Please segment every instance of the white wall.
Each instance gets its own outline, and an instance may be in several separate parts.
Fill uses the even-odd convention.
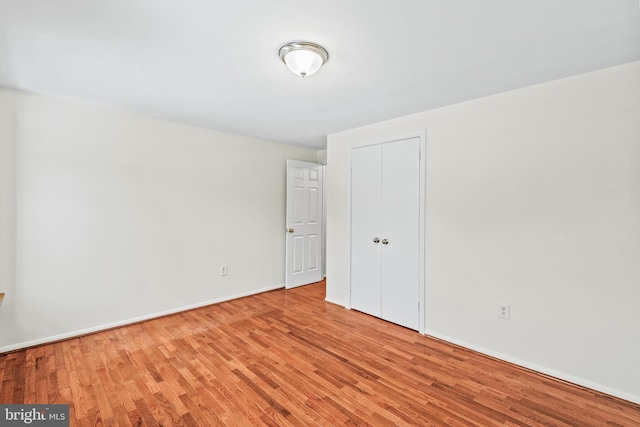
[[[98,328],[283,286],[285,256],[285,188],[286,158],[316,161],[316,151],[248,138],[78,103],[0,88],[1,209],[0,290],[8,294],[0,310],[0,352]],[[229,276],[220,277],[219,267],[228,264]]]
[[[328,136],[327,192],[328,196],[327,300],[345,305],[348,300],[347,207],[347,155],[350,145],[366,141],[375,141],[427,129],[426,215],[426,323],[427,333],[575,382],[640,403],[640,173],[640,61],[629,64],[521,89]],[[497,302],[511,304],[511,321],[497,319]]]

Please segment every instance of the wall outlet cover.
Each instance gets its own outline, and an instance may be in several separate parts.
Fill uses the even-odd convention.
[[[510,306],[511,305],[507,304],[498,303],[498,318],[509,320],[510,318]]]

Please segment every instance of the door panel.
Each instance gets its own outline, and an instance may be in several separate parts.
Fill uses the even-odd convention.
[[[286,226],[287,231],[286,246],[286,287],[290,288],[322,280],[322,226],[322,215],[323,211],[322,200],[322,165],[308,162],[293,160],[287,160],[287,211]]]
[[[309,248],[307,260],[308,269],[311,271],[316,271],[319,267],[319,255],[318,251],[320,246],[319,236],[315,234],[309,234],[308,237],[308,246]]]
[[[415,138],[383,144],[382,191],[383,196],[382,211],[382,237],[389,243],[382,246],[381,271],[382,290],[381,297],[382,304],[381,311],[382,318],[413,329],[419,329],[418,305],[419,273],[419,190],[420,169],[419,160],[419,138]]]
[[[292,221],[289,225],[302,225],[304,222],[304,210],[305,188],[302,186],[295,186],[293,189],[293,212]],[[296,177],[296,181],[298,180]]]
[[[321,202],[318,189],[316,188],[308,188],[309,204],[309,216],[308,220],[309,224],[317,224],[319,220],[318,216],[321,215],[322,211],[319,211],[319,206],[321,206]]]
[[[380,145],[375,145],[353,149],[351,159],[351,260],[352,264],[351,273],[351,307],[369,314],[380,316],[381,302],[381,288],[380,267],[381,243],[374,243],[374,238],[381,240],[380,231],[381,226],[382,176],[381,162],[382,158],[382,149]]]
[[[294,274],[298,274],[302,273],[304,269],[304,265],[303,261],[304,257],[304,236],[300,235],[296,236],[292,236],[293,252],[293,262],[292,271]]]

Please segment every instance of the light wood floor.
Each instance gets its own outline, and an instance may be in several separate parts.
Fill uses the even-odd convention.
[[[287,291],[278,290],[104,332],[0,356],[0,403],[71,403],[71,426],[172,426],[261,426],[315,425],[386,426],[396,425],[491,426],[640,426],[640,406],[551,379],[421,335],[416,332],[324,302],[324,282]]]

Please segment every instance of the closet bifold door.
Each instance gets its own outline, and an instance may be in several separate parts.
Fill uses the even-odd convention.
[[[381,224],[382,198],[382,145],[373,145],[353,149],[351,154],[351,304],[352,308],[375,316],[380,317],[381,309],[381,242],[382,238],[380,234]]]
[[[411,138],[380,144],[353,148],[351,152],[351,307],[355,309],[413,329],[419,330],[419,265],[420,242],[419,238],[420,198],[420,138]]]
[[[417,330],[419,325],[418,303],[419,299],[419,239],[420,189],[419,138],[414,138],[383,144],[381,236],[388,243],[381,248],[381,318]]]

